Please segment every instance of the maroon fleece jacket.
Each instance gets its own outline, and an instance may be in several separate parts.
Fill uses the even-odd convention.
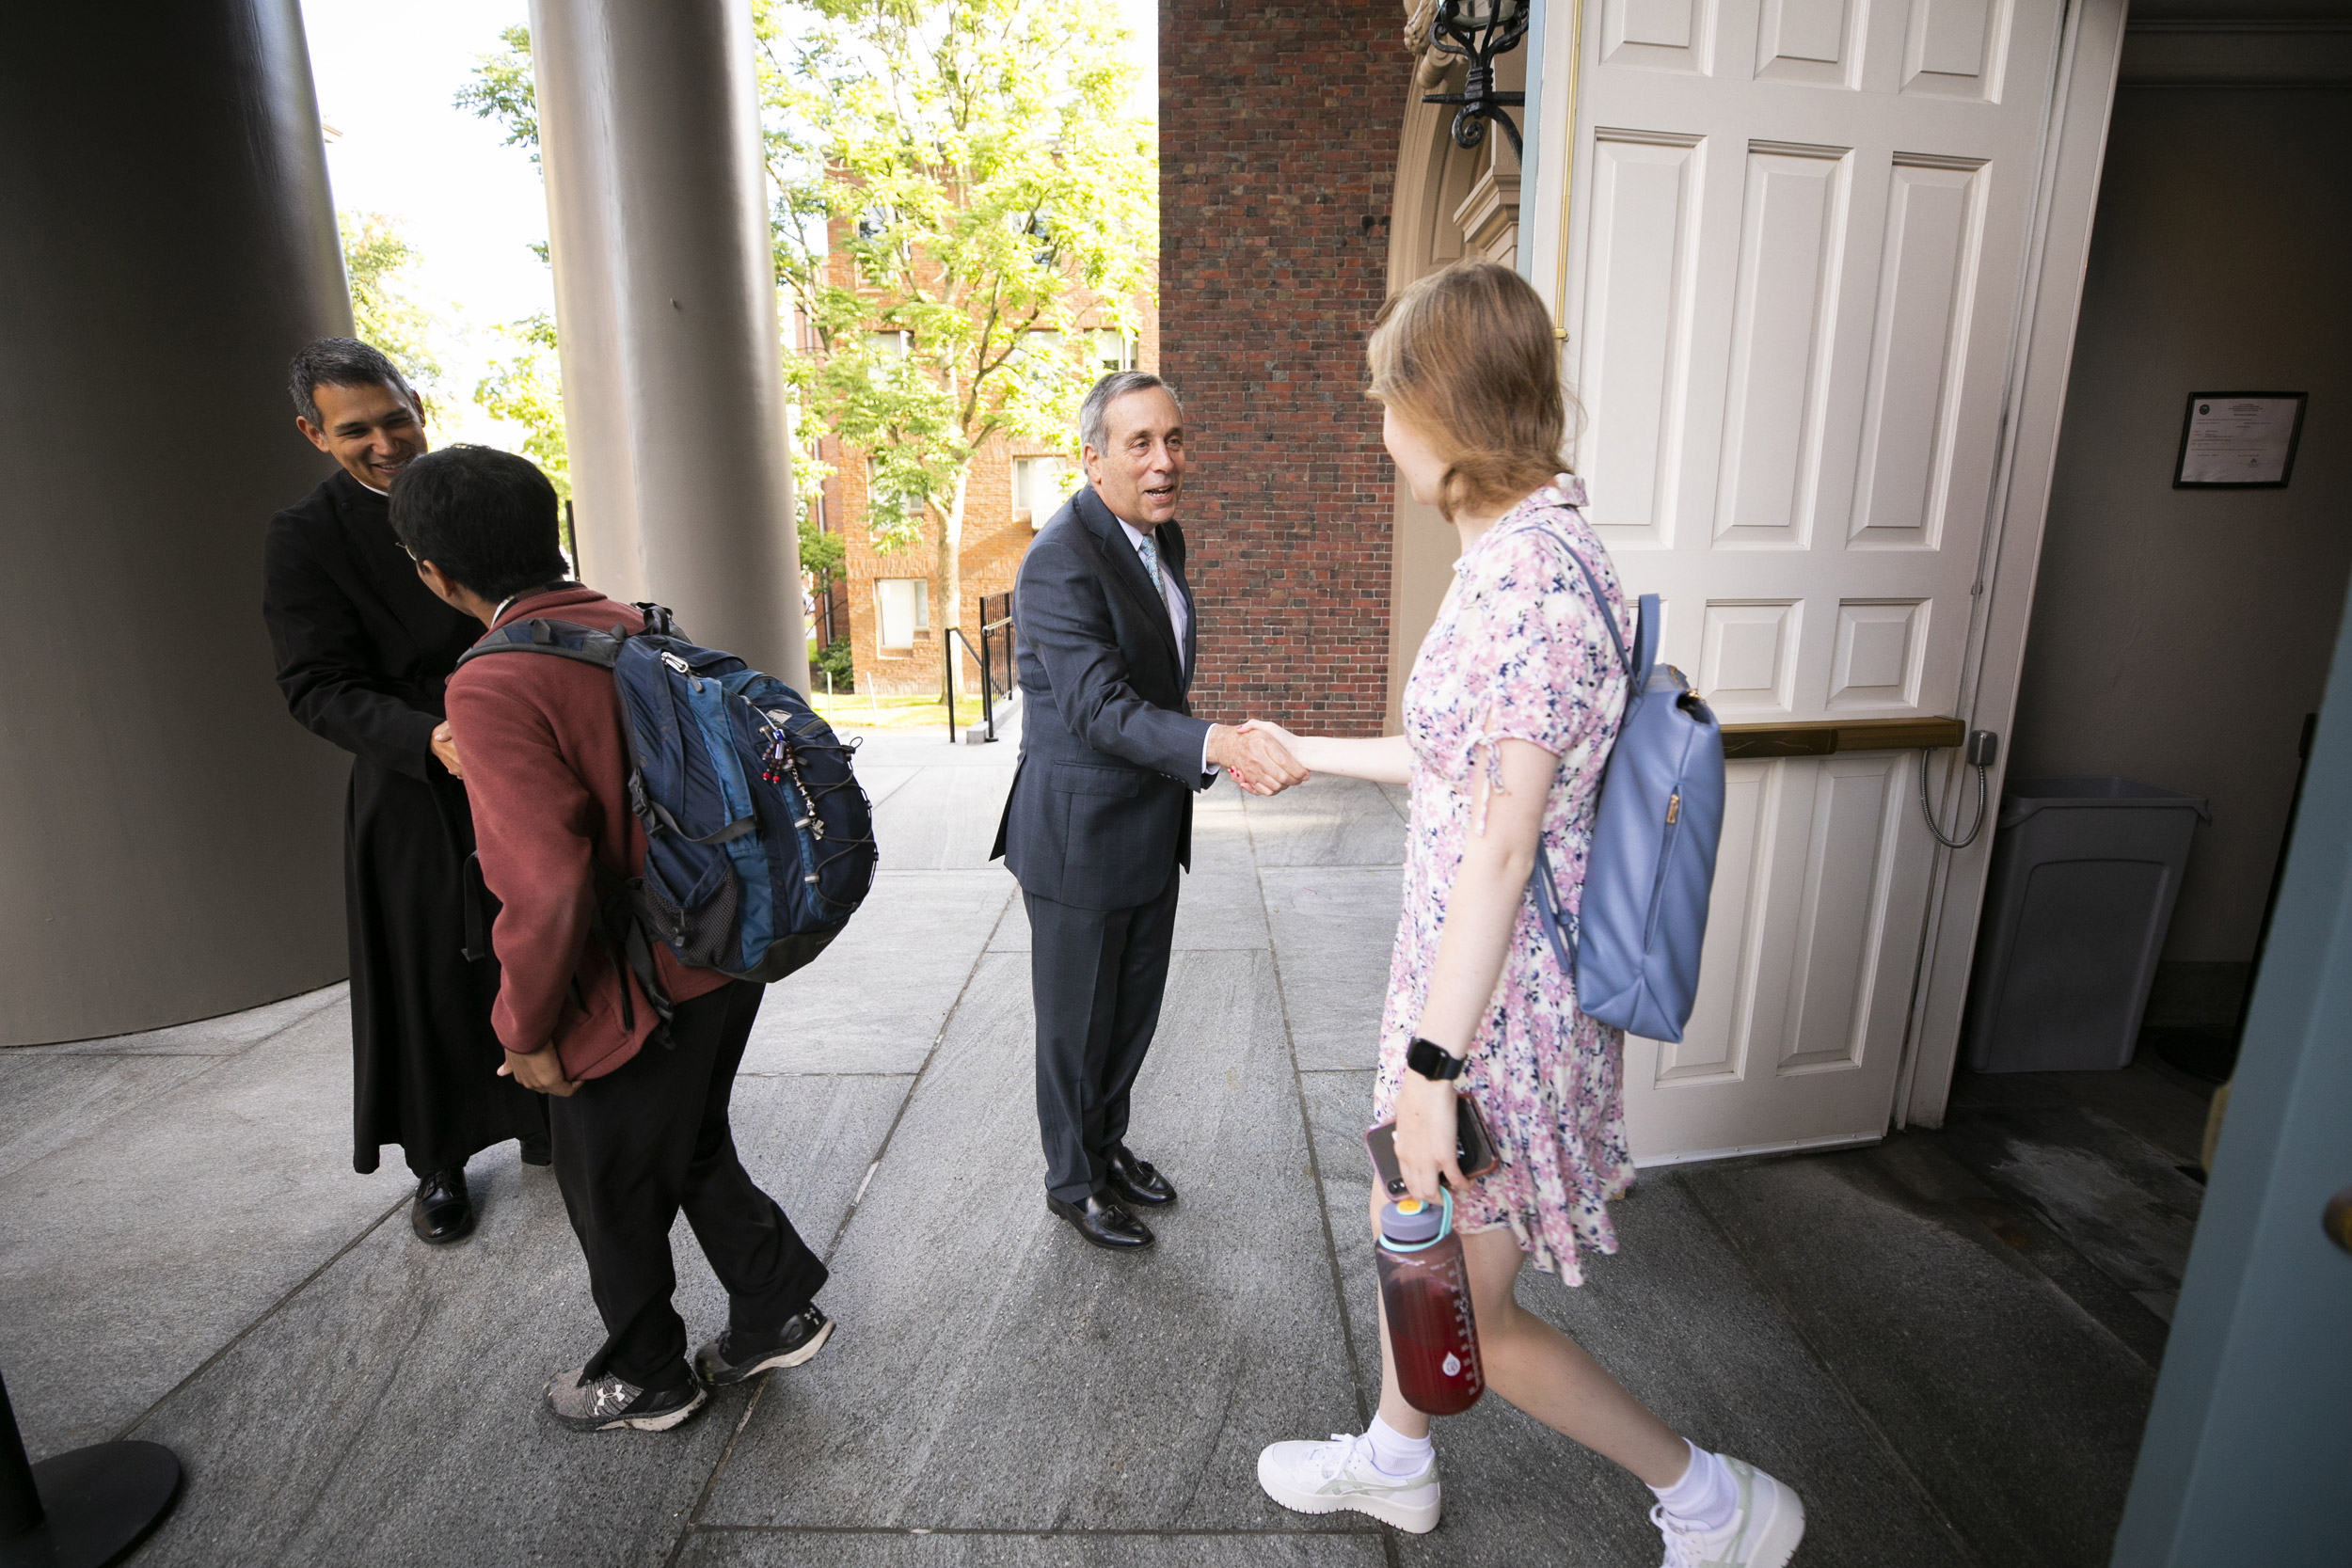
[[[528,1055],[554,1041],[566,1077],[588,1080],[612,1072],[637,1054],[657,1019],[631,974],[611,963],[602,942],[589,941],[597,887],[591,858],[619,878],[641,873],[646,841],[625,799],[629,762],[612,673],[592,664],[518,652],[462,663],[447,683],[446,708],[462,763],[485,881],[502,905],[491,935],[502,973],[492,1022],[506,1050]],[[585,587],[530,594],[510,606],[496,626],[540,617],[635,633],[644,626],[638,612]],[[723,987],[726,975],[683,965],[658,941],[653,943],[659,981],[672,1001],[682,1002]],[[631,990],[633,1027],[622,1024],[622,985]]]

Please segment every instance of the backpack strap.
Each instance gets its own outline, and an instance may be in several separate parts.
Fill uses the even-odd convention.
[[[586,662],[609,670],[614,669],[627,636],[616,627],[613,633],[593,631],[571,623],[563,623],[568,632],[580,638],[580,647],[569,646],[558,640],[555,623],[535,617],[527,621],[514,622],[489,632],[456,659],[457,666],[483,655],[509,652],[537,653]]]
[[[1657,595],[1643,595],[1639,602],[1636,648],[1629,656],[1599,579],[1584,558],[1567,538],[1539,522],[1534,525],[1535,531],[1553,540],[1565,549],[1581,571],[1628,677],[1639,683],[1654,661]]]
[[[1534,528],[1565,548],[1583,575],[1629,683],[1629,701],[1639,693],[1655,660],[1660,601],[1656,594],[1644,594],[1639,601],[1635,648],[1629,656],[1597,576],[1582,555],[1566,537],[1539,522]],[[1539,834],[1537,863],[1530,876],[1530,889],[1537,902],[1541,927],[1563,974],[1574,979],[1575,921],[1563,909],[1556,891],[1556,873],[1549,847]]]

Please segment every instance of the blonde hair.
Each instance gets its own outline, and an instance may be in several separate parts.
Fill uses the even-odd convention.
[[[1448,463],[1438,485],[1438,507],[1450,522],[1464,505],[1506,503],[1549,483],[1569,467],[1564,454],[1571,402],[1560,381],[1557,343],[1548,311],[1531,286],[1511,269],[1487,261],[1463,261],[1414,282],[1383,304],[1366,351],[1371,381],[1366,392],[1415,427]]]

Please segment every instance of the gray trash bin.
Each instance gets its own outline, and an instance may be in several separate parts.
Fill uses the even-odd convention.
[[[2211,819],[2204,799],[2115,777],[2010,780],[2004,790],[1967,1010],[1967,1046],[1970,1067],[1985,1072],[2112,1069],[2129,1063],[2199,819]]]

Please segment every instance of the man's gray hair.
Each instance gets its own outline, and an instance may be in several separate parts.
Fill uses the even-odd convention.
[[[1118,399],[1134,392],[1155,389],[1165,392],[1182,414],[1181,398],[1156,374],[1136,369],[1106,373],[1095,383],[1082,402],[1078,419],[1079,433],[1082,444],[1090,447],[1099,453],[1107,451],[1106,420],[1108,407]]]

